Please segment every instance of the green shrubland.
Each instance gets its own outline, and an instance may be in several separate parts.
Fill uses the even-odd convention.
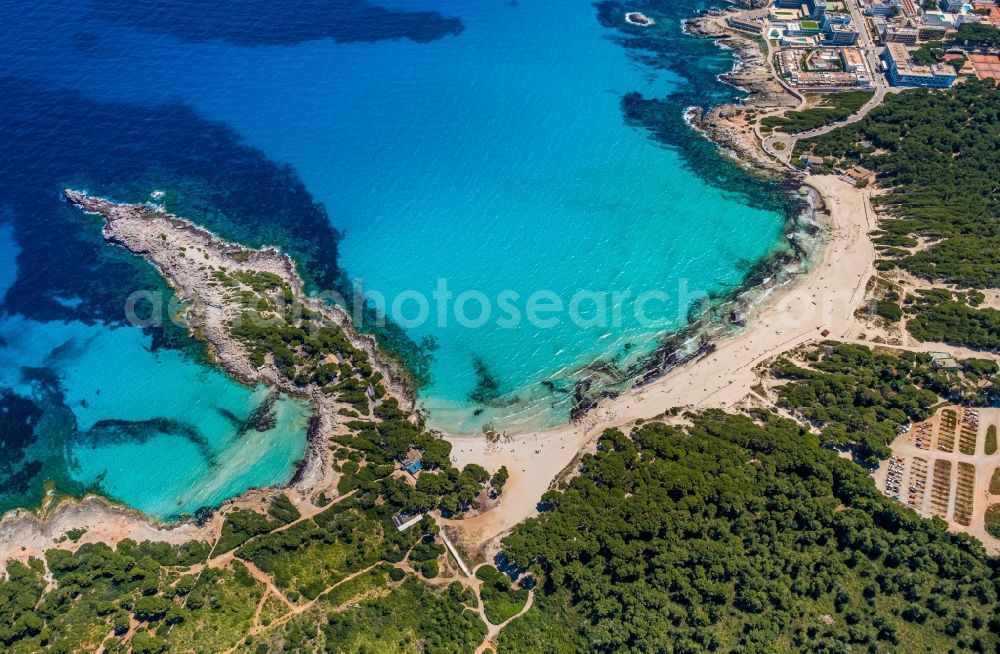
[[[858,112],[864,104],[873,97],[874,93],[869,91],[848,91],[824,95],[816,107],[798,111],[788,111],[782,116],[765,117],[761,121],[762,126],[791,134],[804,132],[841,121]]]
[[[543,497],[548,510],[516,527],[503,543],[511,560],[538,577],[537,602],[500,635],[500,652],[606,652],[639,651],[692,652],[993,651],[999,643],[998,568],[972,538],[945,533],[942,523],[920,519],[913,511],[882,496],[862,468],[821,447],[819,439],[791,421],[760,413],[755,420],[712,411],[696,417],[688,430],[653,423],[637,428],[630,439],[618,431],[606,431],[595,454],[583,456],[580,476]]]

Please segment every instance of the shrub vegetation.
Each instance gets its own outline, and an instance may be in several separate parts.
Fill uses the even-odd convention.
[[[864,119],[821,136],[797,142],[797,150],[826,158],[838,166],[856,162],[876,171],[878,184],[892,190],[876,200],[883,218],[875,238],[881,254],[880,268],[900,267],[917,276],[936,283],[953,284],[965,289],[1000,288],[1000,185],[1000,150],[995,146],[1000,135],[1000,91],[993,81],[970,80],[946,92],[915,89],[888,95],[882,105],[872,110]],[[919,338],[993,350],[1000,344],[1000,312],[976,307],[982,296],[975,293],[934,292],[915,298],[908,308],[916,315],[907,327]],[[968,23],[959,29],[957,41],[993,48],[1000,30]],[[914,250],[921,240],[928,245]]]
[[[686,430],[655,423],[640,426],[629,439],[618,431],[606,431],[595,454],[583,456],[580,476],[544,496],[548,511],[517,526],[504,541],[504,551],[515,564],[539,577],[536,604],[500,634],[499,652],[642,651],[689,652],[993,651],[999,643],[998,569],[973,539],[946,533],[940,521],[925,521],[909,509],[882,496],[865,470],[820,447],[819,439],[792,422],[761,413],[756,420],[714,412],[693,417],[693,426]]]
[[[795,134],[808,131],[844,120],[861,109],[864,104],[873,97],[874,93],[867,91],[848,91],[846,92],[827,94],[823,96],[820,104],[815,107],[799,111],[790,111],[781,116],[764,117],[760,123],[765,127],[791,134]]]

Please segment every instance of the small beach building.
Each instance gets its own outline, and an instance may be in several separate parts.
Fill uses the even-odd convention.
[[[929,354],[932,360],[932,368],[937,370],[952,371],[960,369],[960,363],[953,356],[948,353],[942,352],[930,352]]]
[[[856,165],[845,171],[845,175],[854,182],[857,187],[866,186],[874,182],[875,178],[875,173],[859,165]]]
[[[826,161],[823,157],[818,157],[806,154],[800,157],[799,160],[800,163],[807,168],[819,167],[825,165]]]
[[[407,453],[405,458],[400,463],[403,470],[415,477],[423,469],[422,458],[422,454],[419,450],[411,448]]]
[[[393,523],[398,531],[402,532],[419,523],[423,518],[423,514],[418,513],[414,513],[407,511],[403,511],[392,516]]]

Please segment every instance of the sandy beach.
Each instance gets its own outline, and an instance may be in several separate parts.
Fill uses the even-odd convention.
[[[679,367],[658,380],[603,401],[580,421],[550,430],[513,435],[492,443],[481,437],[447,437],[453,444],[453,459],[458,467],[473,462],[492,470],[505,464],[511,474],[500,504],[477,516],[458,521],[442,521],[454,528],[465,548],[490,558],[499,548],[499,538],[517,523],[537,513],[538,499],[581,451],[587,451],[605,429],[619,427],[627,430],[635,421],[653,419],[673,407],[702,408],[730,408],[745,399],[758,381],[758,365],[805,343],[823,340],[825,330],[828,338],[853,340],[864,334],[865,326],[853,315],[864,298],[867,282],[874,273],[875,250],[868,234],[876,226],[868,189],[857,188],[835,176],[809,176],[805,182],[819,193],[828,215],[818,214],[825,232],[824,244],[813,264],[792,283],[778,289],[753,312],[744,331],[719,343],[713,353]]]
[[[459,521],[444,520],[469,553],[491,554],[499,548],[499,538],[520,521],[535,514],[540,497],[564,471],[573,472],[575,458],[593,448],[600,433],[613,426],[628,430],[636,421],[659,417],[672,408],[732,407],[748,397],[757,381],[759,365],[804,343],[822,339],[826,330],[830,338],[852,340],[862,336],[865,328],[853,314],[863,300],[867,281],[874,271],[875,252],[867,233],[876,226],[868,190],[862,190],[833,176],[811,176],[804,182],[816,190],[826,207],[817,215],[824,232],[823,244],[811,266],[785,285],[776,288],[750,312],[745,330],[716,344],[714,352],[679,367],[662,377],[613,398],[605,398],[578,421],[551,429],[489,439],[482,436],[445,436],[453,445],[452,461],[460,467],[475,462],[492,471],[505,465],[511,475],[501,501],[482,513]],[[217,519],[200,529],[188,524],[174,529],[159,529],[134,512],[98,498],[62,504],[40,519],[28,512],[6,516],[0,525],[0,560],[41,555],[71,529],[87,528],[81,541],[116,543],[125,538],[179,542],[190,538],[210,537],[222,522]],[[177,256],[174,240],[230,266],[238,267],[210,236],[183,220],[175,219],[178,229],[168,230],[170,243],[150,241],[142,228],[131,229],[129,220],[116,221],[116,235],[152,257],[154,265],[187,297],[199,297],[211,307],[201,331],[210,332],[220,364],[237,377],[254,378],[236,348],[229,348],[216,319],[224,303],[213,297],[211,284],[181,272],[189,268]],[[787,106],[787,93],[771,78],[772,73],[755,43],[726,29],[718,16],[691,22],[702,36],[726,36],[727,46],[739,49],[741,64],[726,80],[742,86],[751,94],[739,108]],[[334,486],[326,464],[327,448],[317,439],[310,439],[311,463],[288,490]],[[278,275],[296,284],[294,264],[275,250],[253,254],[257,266],[265,263]],[[721,125],[714,129],[711,139],[728,143],[721,135],[746,131]],[[336,420],[330,416],[321,432],[334,434]],[[744,156],[758,151],[755,145],[736,149]],[[251,501],[248,493],[225,504],[232,505]],[[355,341],[377,360],[368,342]],[[759,164],[775,165],[766,157],[753,158]]]
[[[817,214],[824,231],[823,247],[809,269],[784,286],[777,288],[750,314],[747,329],[718,343],[714,351],[675,369],[663,377],[602,402],[580,420],[557,428],[491,438],[446,436],[453,445],[452,458],[458,467],[475,462],[493,471],[505,465],[511,475],[500,502],[482,513],[459,521],[445,520],[468,553],[487,558],[499,550],[500,537],[519,522],[537,513],[537,501],[561,473],[573,470],[574,459],[594,447],[597,438],[607,427],[629,429],[636,421],[657,418],[673,407],[699,408],[732,407],[748,397],[758,380],[757,366],[806,342],[822,340],[825,330],[830,338],[854,340],[864,335],[865,326],[854,315],[865,294],[866,285],[874,270],[875,251],[867,233],[875,226],[869,190],[858,189],[834,176],[811,176],[805,182],[818,192],[824,206]],[[125,538],[174,542],[210,537],[220,524],[217,520],[201,529],[188,524],[172,529],[158,529],[136,513],[97,498],[62,504],[42,521],[27,512],[8,516],[0,525],[0,560],[40,555],[74,527],[88,529],[80,542],[116,543]],[[237,504],[250,499],[240,497],[226,504]]]

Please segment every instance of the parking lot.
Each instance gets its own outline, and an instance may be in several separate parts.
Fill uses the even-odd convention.
[[[888,496],[912,508],[924,517],[938,517],[947,521],[951,529],[972,534],[984,542],[992,553],[1000,553],[1000,542],[987,534],[983,526],[984,514],[990,504],[1000,503],[1000,495],[991,495],[989,491],[990,478],[1000,465],[1000,452],[987,455],[984,451],[987,430],[1000,424],[1000,409],[984,409],[951,406],[940,409],[926,421],[914,425],[894,441],[891,447],[892,454],[874,473],[876,484]]]

